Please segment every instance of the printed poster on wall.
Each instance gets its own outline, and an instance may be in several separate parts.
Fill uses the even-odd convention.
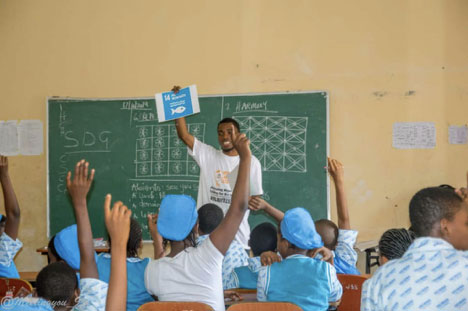
[[[192,85],[182,89],[181,88],[179,92],[175,93],[173,91],[161,93],[157,93],[155,96],[156,102],[156,106],[158,117],[159,122],[163,122],[168,121],[187,116],[201,112],[200,111],[197,90],[196,85]]]

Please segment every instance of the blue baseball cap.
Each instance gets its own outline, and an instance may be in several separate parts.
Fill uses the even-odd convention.
[[[169,240],[178,241],[184,240],[189,234],[193,228],[197,220],[198,216],[195,199],[187,195],[166,195],[161,202],[157,223],[158,230],[162,237]]]
[[[317,233],[314,222],[309,212],[305,209],[301,207],[297,207],[287,211],[281,223],[281,233],[284,238],[299,248],[308,250],[321,247],[324,245],[320,235]]]

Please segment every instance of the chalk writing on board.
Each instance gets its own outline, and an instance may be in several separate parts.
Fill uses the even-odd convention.
[[[468,140],[468,128],[465,124],[465,126],[449,126],[449,143],[452,144],[467,144]]]
[[[234,118],[240,123],[240,127],[249,138],[251,142],[250,146],[253,153],[259,160],[264,171],[294,172],[303,173],[307,173],[306,141],[308,117],[266,116],[235,116]]]
[[[148,214],[158,212],[162,198],[167,194],[187,194],[193,196],[198,192],[198,180],[160,180],[148,179],[144,180],[140,179],[131,179],[129,182],[130,197],[128,203],[129,208],[132,210],[132,216],[136,218],[142,226],[144,232],[148,232],[147,223],[146,218]]]
[[[436,142],[436,133],[435,124],[432,122],[398,122],[393,124],[393,147],[399,149],[428,149],[435,148]]]
[[[176,129],[173,124],[167,124],[165,125],[137,125],[136,157],[135,161],[136,167],[135,177],[181,176],[188,176],[197,177],[199,173],[199,168],[195,161],[190,156],[184,143],[178,138]],[[188,125],[189,132],[199,140],[204,142],[205,128],[205,123],[193,123]]]

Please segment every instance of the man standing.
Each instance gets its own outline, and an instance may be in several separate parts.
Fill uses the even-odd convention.
[[[207,203],[212,203],[218,205],[222,209],[225,214],[229,207],[231,202],[232,189],[229,180],[233,181],[237,176],[237,172],[239,161],[239,156],[232,143],[240,132],[240,128],[237,121],[230,118],[226,118],[220,121],[217,128],[218,134],[218,141],[222,150],[219,150],[198,140],[188,132],[185,118],[180,118],[175,120],[178,137],[187,145],[189,153],[200,167],[200,177],[197,204],[197,208]],[[261,165],[257,158],[252,155],[250,174],[250,197],[263,195],[262,182]],[[248,222],[249,211],[247,211],[240,226],[235,239],[243,245],[245,249],[249,249],[248,244],[250,229]]]

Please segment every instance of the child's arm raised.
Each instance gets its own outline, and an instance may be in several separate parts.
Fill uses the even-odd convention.
[[[249,146],[250,141],[245,134],[240,134],[235,137],[231,133],[234,146],[239,155],[240,159],[238,174],[235,186],[232,195],[231,204],[227,212],[225,217],[217,228],[211,233],[209,237],[216,248],[224,255],[227,251],[238,230],[248,207],[249,185],[250,174],[251,152]]]
[[[279,223],[284,217],[284,213],[281,211],[277,209],[264,200],[257,196],[250,198],[248,208],[254,211],[264,210],[267,214],[271,216]]]
[[[164,257],[165,253],[162,236],[159,233],[157,227],[157,223],[158,215],[156,214],[149,214],[148,216],[147,214],[148,222],[148,227],[150,231],[151,236],[153,240],[154,255],[154,259],[158,259]]]
[[[131,211],[121,202],[114,203],[112,210],[110,209],[111,199],[111,195],[108,194],[105,199],[104,208],[104,214],[107,230],[112,240],[111,257],[111,272],[109,281],[109,285],[106,303],[106,311],[126,311],[127,289],[127,275],[126,256],[127,243],[129,236]]]
[[[11,239],[16,240],[18,235],[18,231],[20,222],[20,210],[19,206],[8,171],[8,158],[0,155],[0,184],[1,182],[4,198],[5,212],[7,218],[5,228],[5,232]]]
[[[345,190],[344,185],[344,172],[343,165],[338,161],[334,159],[328,158],[328,169],[330,174],[334,181],[335,187],[338,218],[338,227],[341,229],[349,230],[351,229],[349,217],[348,208]]]
[[[88,177],[88,171],[89,163],[82,160],[75,165],[75,172],[73,180],[71,172],[68,172],[67,179],[67,189],[72,199],[73,206],[77,223],[78,240],[80,252],[80,278],[93,278],[98,279],[98,273],[94,255],[94,250],[92,232],[87,207],[87,202],[86,198],[92,183],[94,176],[95,170],[93,169]]]

